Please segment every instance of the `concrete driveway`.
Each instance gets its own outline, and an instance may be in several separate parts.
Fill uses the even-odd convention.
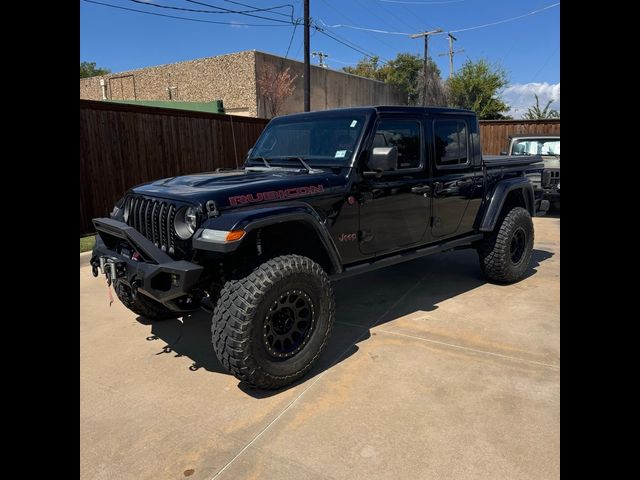
[[[81,479],[366,479],[401,478],[448,479],[554,479],[559,477],[559,218],[535,218],[536,237],[533,263],[526,279],[511,286],[499,286],[485,283],[474,251],[455,251],[336,282],[337,322],[328,350],[312,373],[287,390],[264,392],[247,389],[221,368],[210,346],[210,318],[201,312],[180,320],[149,323],[125,309],[117,299],[110,308],[104,280],[92,278],[89,267],[80,267],[81,399]]]

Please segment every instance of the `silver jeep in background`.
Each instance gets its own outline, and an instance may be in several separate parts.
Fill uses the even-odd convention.
[[[500,153],[504,155],[538,155],[542,156],[545,168],[542,173],[528,175],[535,189],[543,189],[543,198],[549,200],[552,209],[556,210],[560,209],[560,135],[520,135],[509,138],[509,149]]]

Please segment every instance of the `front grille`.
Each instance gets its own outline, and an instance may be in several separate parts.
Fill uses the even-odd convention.
[[[560,181],[560,170],[552,170],[548,169],[543,172],[543,177],[542,179],[543,183],[543,187],[548,188],[557,187]]]
[[[177,210],[175,205],[159,200],[147,199],[140,197],[131,196],[126,199],[124,207],[129,212],[126,223],[130,226],[134,228],[148,239],[154,243],[157,247],[171,255],[175,253],[176,240],[173,225],[173,221]]]

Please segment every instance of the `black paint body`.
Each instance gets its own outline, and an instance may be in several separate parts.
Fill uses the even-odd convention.
[[[482,157],[477,118],[473,112],[464,110],[412,107],[372,107],[291,115],[271,120],[275,124],[310,116],[321,117],[342,114],[346,111],[365,116],[366,121],[350,161],[309,173],[292,162],[286,170],[275,168],[271,171],[227,171],[196,174],[160,180],[133,188],[124,196],[164,201],[179,206],[192,205],[198,210],[198,229],[191,240],[175,243],[175,250],[171,256],[174,261],[183,260],[196,264],[212,257],[198,255],[199,251],[224,255],[231,255],[243,242],[217,247],[198,240],[202,228],[223,231],[241,230],[252,231],[270,225],[292,221],[306,223],[320,239],[331,261],[330,274],[337,275],[352,267],[417,251],[438,250],[424,247],[470,244],[494,226],[506,197],[512,190],[520,190],[530,213],[534,216],[538,204],[525,173],[535,170],[539,157]],[[377,122],[387,118],[416,120],[421,128],[420,166],[409,171],[398,170],[375,176],[366,174]],[[448,167],[437,166],[435,160],[434,121],[444,119],[464,122],[468,130],[468,164]],[[100,236],[91,262],[95,265],[99,256],[107,255],[131,264],[105,243],[104,229],[97,218],[94,222]],[[208,215],[206,204],[214,200],[218,215]],[[121,207],[109,228],[123,220]],[[154,292],[147,289],[146,294],[158,299]]]

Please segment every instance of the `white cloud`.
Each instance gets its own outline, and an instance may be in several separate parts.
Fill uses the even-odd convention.
[[[543,108],[549,100],[554,99],[549,109],[554,109],[560,111],[560,83],[554,84],[533,82],[525,84],[514,84],[506,88],[502,95],[503,100],[510,106],[510,111],[507,113],[517,119],[522,117],[529,107],[535,105],[535,99],[534,94],[538,94],[540,107]]]

